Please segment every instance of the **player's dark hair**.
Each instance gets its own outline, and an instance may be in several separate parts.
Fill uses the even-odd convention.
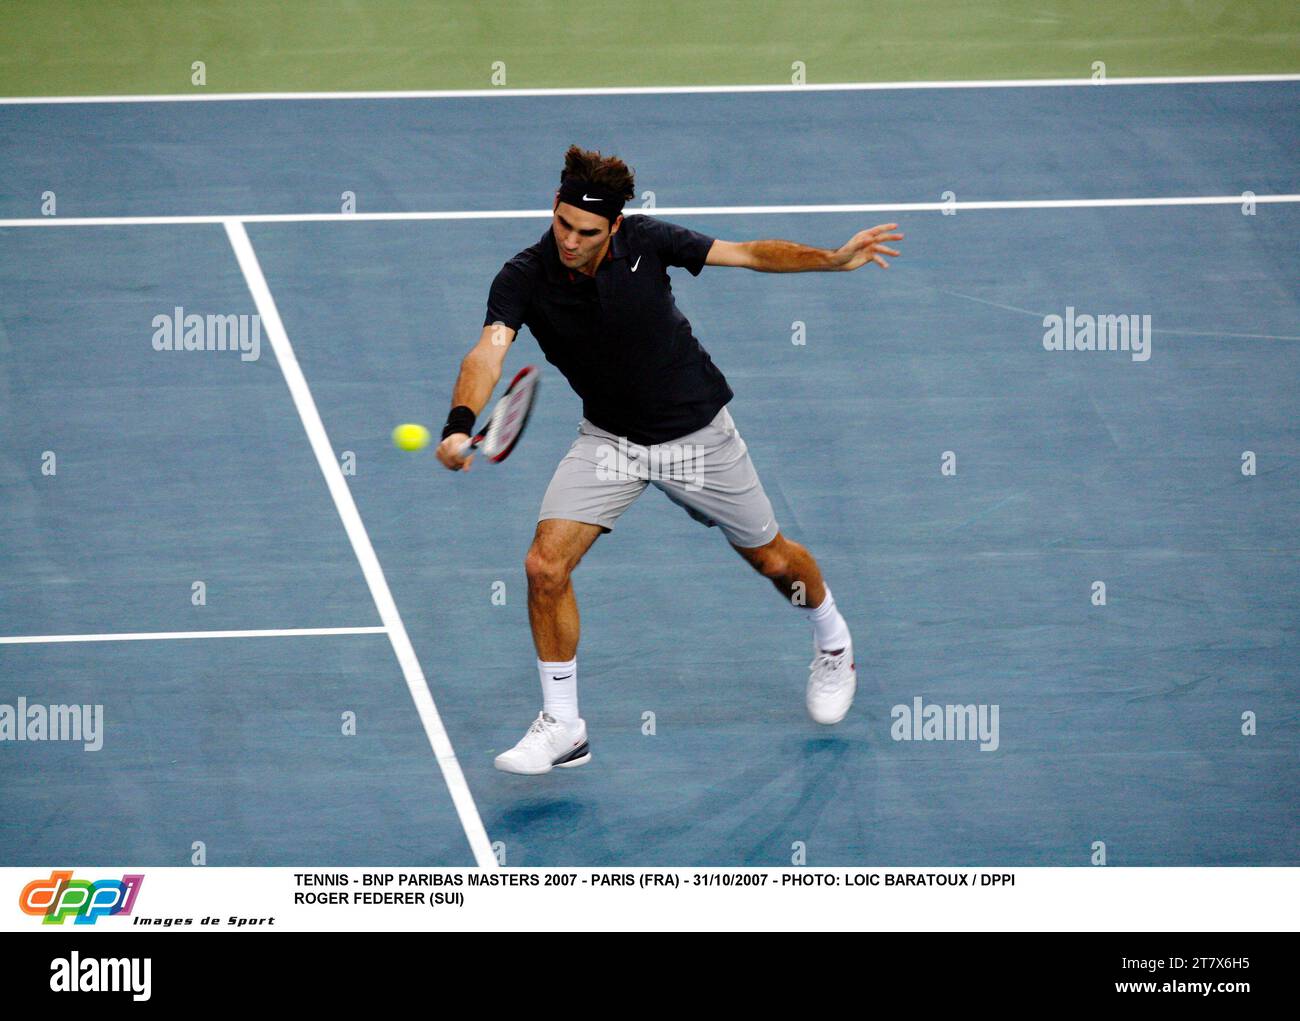
[[[620,196],[626,201],[635,196],[634,173],[618,156],[604,156],[598,151],[585,150],[571,144],[565,155],[564,175],[587,181]]]

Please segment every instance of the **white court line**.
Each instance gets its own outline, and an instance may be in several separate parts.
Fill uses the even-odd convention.
[[[385,627],[339,627],[333,628],[273,629],[251,630],[224,630],[173,632],[74,634],[26,636],[0,636],[0,644],[33,644],[89,642],[140,641],[229,638],[288,637],[382,634],[386,633]]]
[[[243,224],[236,220],[226,220],[225,229],[256,306],[330,492],[361,567],[458,814],[478,866],[494,869],[499,867],[478,812],[406,630],[370,540],[350,492],[260,266]]]
[[[651,209],[629,207],[625,212],[662,216],[883,213],[1044,209],[1108,208],[1183,206],[1239,205],[1247,199],[1241,194],[1234,195],[1080,199],[1057,199],[895,203],[656,207]],[[117,217],[0,219],[0,227],[61,227],[223,224],[234,221],[249,223],[340,222],[359,221],[448,221],[503,219],[551,219],[552,209],[498,210],[274,214],[169,216],[123,216]],[[1292,204],[1300,202],[1300,194],[1253,195],[1249,200],[1257,204]]]
[[[669,95],[676,94],[877,91],[940,89],[1072,87],[1100,88],[1129,85],[1171,85],[1290,82],[1300,80],[1300,74],[1262,74],[1252,75],[1113,77],[1100,80],[1086,78],[818,83],[798,85],[788,83],[721,85],[578,87],[570,88],[498,88],[455,90],[341,91],[327,92],[206,93],[87,96],[0,97],[0,105],[40,104],[254,101],[498,98],[507,97]]]

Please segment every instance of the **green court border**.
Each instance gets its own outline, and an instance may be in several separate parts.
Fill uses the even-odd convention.
[[[1282,0],[1129,0],[1002,0],[715,0],[711,3],[526,0],[431,0],[425,3],[384,0],[269,3],[264,0],[13,0],[0,6],[0,96],[178,95],[205,92],[304,92],[769,84],[855,82],[1089,78],[1103,70],[1107,77],[1267,74],[1300,72],[1300,5]],[[194,62],[203,61],[205,85],[193,84]]]

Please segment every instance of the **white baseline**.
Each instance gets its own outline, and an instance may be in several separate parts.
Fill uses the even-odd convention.
[[[1239,205],[1248,199],[1242,194],[1201,196],[1173,196],[932,202],[659,207],[644,209],[629,206],[624,212],[664,216],[885,213],[1111,208]],[[270,223],[376,221],[452,221],[506,219],[550,219],[554,213],[549,209],[469,210],[352,213],[218,214],[170,216],[50,217],[0,219],[0,228],[45,227],[150,226],[244,223]],[[1249,196],[1249,200],[1257,204],[1292,204],[1300,202],[1300,194],[1267,194]]]
[[[1260,74],[1250,75],[1168,76],[1036,79],[942,80],[792,84],[788,83],[726,85],[570,87],[542,88],[497,88],[454,90],[388,90],[366,91],[208,93],[0,97],[0,104],[33,104],[347,100],[433,99],[706,94],[791,92],[804,93],[855,91],[888,91],[922,89],[1035,88],[1083,87],[1096,88],[1141,85],[1189,85],[1287,82],[1300,80],[1300,74]]]
[[[229,638],[290,637],[386,634],[386,627],[360,627],[191,631],[181,632],[158,632],[0,636],[0,644],[38,644],[92,642],[175,640]]]

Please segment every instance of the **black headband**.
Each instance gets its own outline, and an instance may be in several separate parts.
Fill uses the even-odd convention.
[[[559,195],[560,201],[580,209],[603,216],[612,224],[621,213],[626,200],[620,195],[585,180],[568,177],[562,174]]]

